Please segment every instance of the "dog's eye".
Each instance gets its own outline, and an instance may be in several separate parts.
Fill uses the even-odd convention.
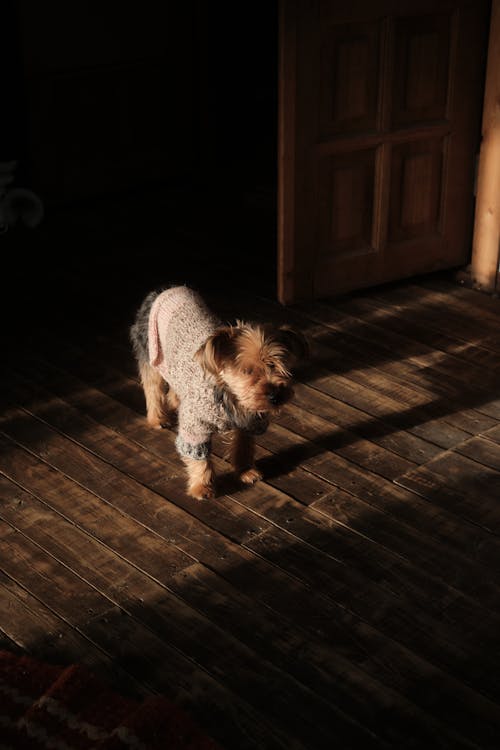
[[[253,369],[252,367],[248,367],[243,369],[243,373],[246,375],[250,375],[253,373]]]
[[[268,367],[270,370],[274,370],[275,368],[275,364],[271,362],[269,364],[268,362]]]

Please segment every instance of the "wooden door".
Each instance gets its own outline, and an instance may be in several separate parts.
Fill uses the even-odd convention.
[[[462,265],[470,258],[474,171],[478,145],[490,0],[352,0],[343,4],[332,0],[282,0],[280,23],[279,242],[279,297],[284,302],[322,297],[434,270]]]

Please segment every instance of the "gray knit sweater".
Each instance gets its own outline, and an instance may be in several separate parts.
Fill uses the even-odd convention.
[[[210,312],[199,295],[187,287],[181,286],[167,289],[156,298],[151,309],[148,335],[150,364],[158,370],[180,399],[178,420],[179,424],[176,446],[180,455],[196,459],[206,459],[210,451],[210,440],[213,433],[231,430],[238,426],[218,394],[214,378],[204,372],[201,366],[194,358],[196,353],[222,323]],[[267,421],[256,416],[243,427],[254,434],[263,432],[267,427]]]

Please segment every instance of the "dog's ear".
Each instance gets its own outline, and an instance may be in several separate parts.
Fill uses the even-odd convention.
[[[295,361],[302,361],[310,357],[310,349],[306,337],[300,332],[295,330],[288,326],[284,325],[279,328],[277,339],[287,350],[292,356]]]
[[[227,362],[234,359],[235,349],[235,341],[237,333],[236,329],[229,326],[218,330],[210,337],[206,341],[195,354],[195,359],[202,367],[206,371],[216,376]]]

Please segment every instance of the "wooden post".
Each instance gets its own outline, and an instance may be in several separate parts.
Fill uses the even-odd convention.
[[[500,251],[500,0],[492,0],[492,7],[482,128],[482,136],[477,185],[477,192],[471,267],[471,280],[474,287],[491,292],[496,289]]]

